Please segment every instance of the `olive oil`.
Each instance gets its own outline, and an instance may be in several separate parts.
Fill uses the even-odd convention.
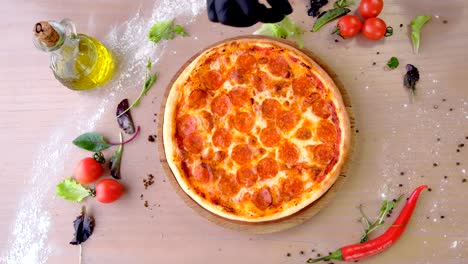
[[[82,34],[76,34],[75,25],[69,20],[65,19],[58,23],[53,21],[37,23],[34,30],[36,47],[40,49],[51,53],[51,59],[50,66],[56,78],[65,86],[74,90],[85,90],[94,88],[102,85],[111,79],[115,66],[114,58],[109,50],[95,38]]]

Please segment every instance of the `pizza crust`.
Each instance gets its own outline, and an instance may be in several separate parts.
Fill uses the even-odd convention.
[[[261,222],[277,220],[291,215],[303,209],[315,201],[328,191],[338,177],[344,164],[347,159],[350,143],[350,124],[344,103],[339,90],[328,74],[313,60],[301,51],[291,46],[270,38],[256,37],[247,37],[245,38],[228,41],[216,44],[200,52],[201,55],[195,55],[193,61],[178,74],[174,75],[174,80],[167,99],[164,115],[163,128],[163,141],[165,154],[170,168],[175,178],[182,189],[186,194],[198,204],[213,214],[232,220],[247,222]],[[203,61],[209,52],[225,45],[231,42],[252,42],[256,44],[261,44],[278,46],[293,52],[299,57],[313,66],[314,72],[323,84],[326,87],[332,92],[334,96],[330,98],[336,107],[336,111],[339,121],[339,127],[341,131],[338,160],[322,184],[320,189],[303,196],[300,202],[275,214],[253,218],[243,217],[226,212],[222,207],[209,203],[198,195],[183,177],[175,159],[177,147],[174,143],[174,137],[176,129],[176,125],[174,122],[177,103],[180,95],[180,87],[189,77],[200,61]]]

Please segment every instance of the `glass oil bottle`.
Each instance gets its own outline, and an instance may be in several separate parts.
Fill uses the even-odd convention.
[[[50,66],[56,79],[60,81],[65,86],[74,90],[88,90],[102,85],[111,79],[115,66],[114,58],[109,50],[100,42],[94,38],[83,34],[77,34],[74,23],[70,19],[65,19],[60,22],[50,21],[37,22],[33,30],[34,36],[33,41],[36,47],[41,50],[51,54]]]

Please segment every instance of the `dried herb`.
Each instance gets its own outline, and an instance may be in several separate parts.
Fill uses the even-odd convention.
[[[129,134],[133,134],[135,131],[135,129],[133,121],[130,110],[125,112],[124,111],[129,108],[129,104],[128,99],[124,99],[118,104],[116,112],[117,120],[118,123],[120,128],[124,130],[125,133]]]
[[[388,61],[386,65],[387,65],[388,68],[393,69],[397,68],[399,66],[399,62],[398,58],[394,57],[391,57],[389,61]]]
[[[93,132],[85,133],[81,135],[74,140],[73,139],[73,144],[83,149],[95,152],[98,152],[106,149],[112,146],[117,145],[123,145],[128,143],[134,140],[138,134],[140,130],[140,127],[138,126],[134,135],[129,139],[123,142],[119,143],[113,143],[109,142],[101,135],[95,132]]]
[[[420,77],[418,69],[413,65],[409,64],[407,64],[406,67],[407,72],[404,76],[404,86],[409,89],[410,89],[413,94],[415,94],[416,88],[416,83],[419,81]]]
[[[95,225],[93,217],[90,216],[86,214],[86,209],[83,205],[81,214],[75,219],[73,223],[74,229],[75,230],[74,237],[70,244],[75,245],[80,245],[80,244],[85,242],[92,234],[94,229],[94,225]]]
[[[327,4],[328,2],[328,0],[310,0],[310,7],[308,10],[308,15],[314,17],[318,16],[320,13],[320,8]]]
[[[109,165],[111,176],[116,179],[120,179],[121,177],[120,168],[122,157],[123,145],[121,144],[116,150],[110,160]],[[123,140],[122,133],[120,133],[120,141],[122,144]]]
[[[85,198],[91,195],[93,195],[93,191],[85,187],[72,178],[68,178],[58,183],[56,187],[56,195],[61,197],[67,200],[75,202],[80,202]]]

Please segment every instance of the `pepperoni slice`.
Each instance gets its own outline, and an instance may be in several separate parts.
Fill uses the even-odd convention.
[[[241,167],[237,172],[236,177],[237,175],[237,180],[240,185],[247,187],[249,187],[255,184],[258,178],[256,170],[253,168]]]
[[[203,74],[201,82],[204,84],[207,89],[213,90],[217,90],[223,83],[223,78],[220,72],[215,70],[210,70]]]
[[[312,137],[312,133],[310,129],[306,127],[301,127],[296,131],[295,136],[298,139],[303,140],[307,140],[311,138]]]
[[[223,195],[232,196],[238,193],[240,189],[240,187],[237,182],[235,176],[228,174],[223,170],[218,170],[217,175],[219,178],[218,187],[220,191]]]
[[[331,108],[329,104],[325,100],[321,99],[318,99],[312,103],[312,111],[319,117],[326,119],[330,116],[331,112]]]
[[[188,101],[189,107],[192,108],[196,109],[201,108],[205,106],[207,102],[207,99],[208,95],[206,91],[199,89],[195,89],[197,90],[194,90],[190,93]]]
[[[288,142],[286,142],[280,146],[279,153],[279,158],[288,164],[293,164],[297,162],[299,158],[300,154],[300,152],[298,148],[295,144]]]
[[[302,76],[297,78],[292,81],[292,88],[294,92],[294,95],[299,96],[306,97],[312,94],[315,89],[316,89],[314,81],[310,78],[306,76]]]
[[[239,55],[237,59],[236,60],[236,65],[237,65],[243,69],[248,72],[253,70],[256,66],[256,60],[254,56],[248,53],[244,53],[240,55]]]
[[[197,121],[195,117],[187,115],[183,115],[177,119],[177,129],[178,135],[179,135],[183,138],[192,133],[197,129]]]
[[[220,95],[213,99],[213,100],[211,104],[211,111],[216,115],[219,117],[225,116],[230,110],[230,109],[232,105],[228,96],[226,95]]]
[[[282,107],[280,103],[277,100],[273,99],[265,99],[263,102],[261,107],[262,111],[262,117],[266,118],[267,119],[276,119],[277,114],[281,111]]]
[[[313,150],[314,161],[315,161],[320,164],[325,165],[329,163],[335,156],[336,155],[334,145],[330,144],[320,144],[316,146],[315,146]]]
[[[231,145],[232,139],[232,134],[228,130],[224,128],[220,128],[215,131],[212,137],[213,143],[216,147],[223,148],[223,149],[227,148]]]
[[[237,84],[244,84],[248,82],[249,80],[247,72],[242,68],[237,67],[233,69],[234,70],[230,73],[229,77],[232,81],[232,83]]]
[[[302,105],[302,111],[306,111],[308,108],[312,107],[312,104],[321,97],[319,93],[313,93],[311,94],[305,98],[304,99]]]
[[[222,151],[217,151],[214,155],[214,161],[216,162],[220,162],[224,160],[227,156],[226,152]]]
[[[253,76],[252,74],[252,79],[253,85],[256,90],[260,92],[266,90],[268,86],[270,81],[269,77],[265,72],[261,71],[257,71]]]
[[[260,140],[264,146],[269,147],[273,147],[278,145],[281,139],[281,135],[280,132],[277,127],[273,126],[269,126],[261,131],[260,136]]]
[[[210,131],[211,131],[214,125],[213,122],[213,115],[207,111],[203,111],[201,114],[202,118],[202,125],[205,130]]]
[[[298,177],[288,177],[283,183],[282,188],[282,192],[283,198],[287,201],[295,198],[300,196],[303,192],[304,184]]]
[[[276,76],[288,78],[290,75],[289,67],[288,63],[282,56],[271,57],[268,63],[268,68],[271,73]]]
[[[243,107],[241,106],[245,106],[249,100],[251,98],[247,89],[240,87],[236,87],[229,91],[228,95],[233,105]]]
[[[260,160],[257,165],[257,172],[261,179],[267,179],[275,177],[278,174],[279,170],[279,165],[277,161],[271,158],[266,157]]]
[[[319,140],[323,143],[335,143],[337,136],[337,131],[335,126],[331,121],[321,119],[317,125],[317,128],[316,133]]]
[[[296,114],[292,111],[283,111],[279,112],[276,119],[278,127],[283,131],[285,132],[289,131],[295,127],[297,122],[297,118]]]
[[[246,133],[250,131],[251,131],[254,126],[255,122],[255,118],[252,113],[246,112],[238,112],[235,116],[233,120],[233,124],[234,128],[238,130],[240,132]]]
[[[200,153],[203,149],[204,145],[203,138],[197,133],[195,132],[191,134],[184,138],[183,143],[183,144],[187,151],[196,154]]]
[[[273,200],[270,190],[266,187],[263,187],[263,188],[256,191],[254,193],[251,198],[252,198],[252,202],[257,208],[261,210],[265,210],[272,204]]]
[[[253,156],[253,152],[247,144],[242,144],[235,146],[232,151],[232,159],[239,164],[243,165],[251,161]]]
[[[197,181],[203,183],[207,183],[213,179],[213,173],[210,166],[209,165],[205,163],[201,163],[201,164],[194,168],[193,174],[193,178]]]

